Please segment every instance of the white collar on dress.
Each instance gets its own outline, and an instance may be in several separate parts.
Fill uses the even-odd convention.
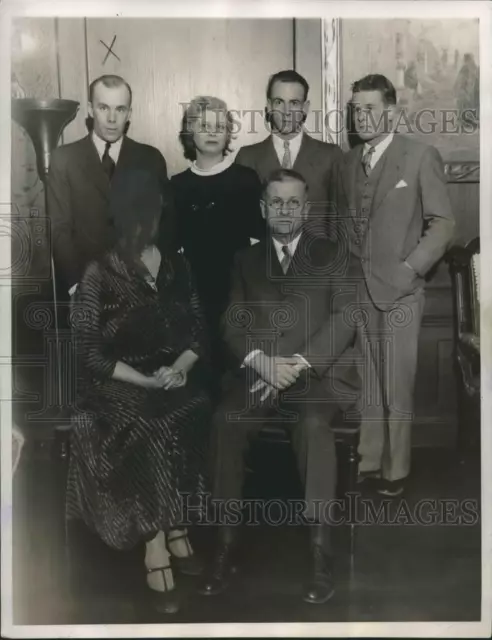
[[[210,169],[206,170],[199,168],[196,164],[196,160],[191,163],[190,167],[191,171],[197,175],[204,176],[216,175],[224,171],[232,165],[234,161],[234,155],[230,153],[219,162]]]

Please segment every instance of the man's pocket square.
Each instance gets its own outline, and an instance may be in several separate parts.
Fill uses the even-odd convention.
[[[251,238],[250,236],[250,246],[252,246],[260,242],[260,240],[255,238]]]
[[[395,187],[396,189],[406,187],[408,186],[406,182],[404,180],[400,180],[396,185]]]

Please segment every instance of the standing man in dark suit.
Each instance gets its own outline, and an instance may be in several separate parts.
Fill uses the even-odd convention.
[[[266,90],[267,105],[265,109],[265,117],[271,128],[271,134],[261,142],[243,147],[238,152],[236,162],[254,169],[263,183],[273,171],[280,168],[293,169],[301,174],[308,184],[310,201],[310,217],[318,219],[321,228],[325,228],[328,223],[327,217],[333,213],[334,190],[337,184],[336,170],[343,153],[337,145],[316,140],[307,134],[303,126],[309,110],[309,102],[308,98],[309,86],[305,78],[293,70],[284,70],[271,75]]]
[[[355,329],[344,317],[345,307],[355,302],[355,285],[346,282],[350,255],[322,235],[310,231],[307,183],[298,172],[280,168],[268,178],[261,204],[270,232],[269,237],[237,254],[229,306],[224,319],[225,341],[238,366],[225,382],[223,400],[215,415],[213,431],[214,496],[226,509],[234,502],[241,502],[244,476],[244,457],[249,436],[259,431],[265,423],[282,421],[291,428],[293,445],[305,491],[304,516],[312,523],[311,560],[303,599],[310,603],[324,603],[333,595],[332,560],[328,504],[335,496],[336,462],[334,436],[331,427],[336,415],[354,404],[358,388],[358,377],[355,370],[341,361],[355,338]],[[215,595],[227,587],[237,527],[228,525],[226,520],[219,528],[219,542],[212,568],[201,590],[205,595]]]
[[[396,116],[396,92],[391,82],[383,75],[374,74],[365,77],[353,84],[352,105],[356,132],[363,142],[345,155],[341,171],[339,210],[343,211],[344,235],[358,261],[360,275],[359,300],[365,327],[361,332],[362,343],[370,346],[383,408],[379,418],[363,420],[360,448],[361,460],[359,469],[362,476],[377,476],[378,491],[383,495],[394,496],[401,494],[410,469],[411,433],[419,332],[424,305],[424,287],[426,275],[446,251],[453,237],[454,221],[441,158],[436,148],[394,132],[393,123]],[[370,416],[374,408],[366,397],[365,416]]]
[[[98,257],[110,246],[112,239],[113,223],[109,215],[109,203],[111,195],[111,180],[114,172],[131,169],[146,170],[158,176],[161,184],[164,207],[170,204],[170,193],[168,185],[166,163],[161,153],[154,147],[136,142],[125,135],[131,115],[132,93],[130,86],[123,78],[113,75],[104,75],[95,80],[90,84],[88,111],[93,124],[92,131],[81,140],[56,148],[51,157],[47,191],[49,215],[51,220],[54,258],[58,281],[63,286],[61,293],[68,291],[72,293],[89,262]]]

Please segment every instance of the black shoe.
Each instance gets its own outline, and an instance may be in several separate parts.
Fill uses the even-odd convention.
[[[381,477],[381,473],[378,469],[378,471],[363,471],[358,473],[357,480],[357,484],[359,484],[363,483],[368,480],[380,479]]]
[[[378,481],[377,493],[383,496],[390,497],[396,497],[400,495],[404,492],[405,489],[404,480],[390,481],[382,479]]]
[[[194,552],[189,542],[187,533],[174,537],[168,541],[167,545],[171,558],[171,563],[174,568],[183,575],[198,576],[203,573],[203,564]],[[179,539],[184,539],[186,544],[188,555],[186,556],[177,556],[173,554],[171,548],[170,550],[171,543]]]
[[[148,569],[147,570],[147,574],[160,571],[163,577],[165,587],[165,591],[158,591],[151,588],[151,600],[154,609],[160,613],[167,614],[174,614],[178,612],[180,608],[180,601],[176,586],[170,589],[167,582],[165,571],[171,569],[170,565]]]
[[[312,545],[311,550],[311,559],[310,574],[303,593],[303,600],[308,603],[317,604],[321,604],[326,602],[332,598],[335,592],[331,559],[325,555],[320,545]]]
[[[200,576],[203,572],[203,564],[196,554],[193,554],[185,557],[180,557],[172,555],[171,558],[171,563],[173,567],[180,573],[184,575],[193,576]]]
[[[232,550],[231,545],[221,544],[217,550],[210,570],[205,577],[203,583],[199,586],[198,591],[201,594],[210,596],[219,594],[228,587],[231,574],[235,573],[235,568],[231,562],[231,556]]]

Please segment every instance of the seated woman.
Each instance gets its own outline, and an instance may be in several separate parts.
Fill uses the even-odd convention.
[[[113,549],[126,550],[145,540],[148,587],[152,589],[160,612],[176,612],[179,607],[172,567],[190,574],[199,573],[201,569],[181,525],[188,518],[182,495],[187,493],[186,504],[196,506],[205,493],[205,450],[208,440],[211,405],[204,382],[208,374],[205,356],[207,351],[201,315],[189,268],[184,258],[174,251],[161,254],[153,243],[158,228],[162,203],[157,179],[145,172],[134,171],[115,175],[110,206],[116,237],[114,250],[89,265],[79,286],[72,320],[82,369],[73,426],[67,497],[67,517],[81,519]]]
[[[211,337],[214,369],[219,375],[225,366],[219,327],[220,318],[227,304],[230,286],[230,276],[236,252],[250,245],[250,238],[258,239],[266,233],[260,207],[261,184],[257,175],[252,169],[233,163],[233,157],[229,154],[234,122],[225,102],[215,97],[201,96],[192,100],[183,116],[180,135],[185,157],[192,162],[190,168],[171,179],[177,216],[176,232],[178,242],[190,264],[196,281],[198,294],[204,309]]]

